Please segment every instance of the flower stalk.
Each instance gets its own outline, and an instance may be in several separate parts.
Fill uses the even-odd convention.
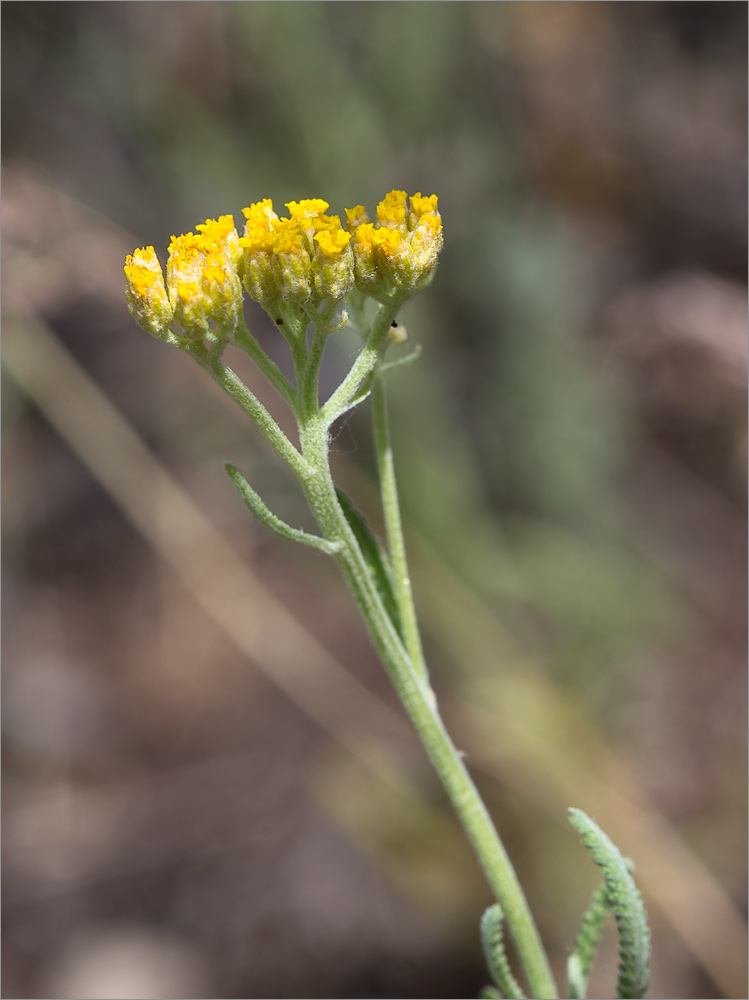
[[[165,279],[153,247],[136,250],[125,262],[126,296],[133,317],[148,333],[189,353],[241,408],[299,480],[321,534],[316,535],[294,528],[275,515],[232,462],[225,466],[242,499],[257,520],[280,537],[314,547],[335,559],[349,586],[376,649],[456,811],[499,906],[484,937],[491,940],[495,979],[514,995],[522,995],[503,958],[501,924],[505,922],[532,998],[556,998],[556,986],[536,926],[514,869],[484,803],[440,717],[424,657],[410,582],[386,403],[385,370],[396,363],[383,361],[390,342],[406,339],[394,319],[405,302],[431,281],[442,244],[442,225],[436,198],[393,191],[378,205],[375,223],[361,205],[346,211],[345,227],[320,198],[288,203],[289,217],[279,218],[269,198],[242,210],[247,222],[241,237],[229,215],[197,225],[197,233],[172,238]],[[384,550],[351,504],[336,488],[330,468],[330,442],[332,425],[370,394],[387,546]],[[229,344],[247,354],[294,413],[299,435],[298,449],[263,405],[222,358]],[[348,373],[326,401],[319,400],[319,375],[328,339],[348,323],[350,311],[363,344]],[[288,344],[294,373],[292,382],[265,353],[242,317],[242,288],[262,306]],[[367,298],[378,304],[372,322],[367,319]]]

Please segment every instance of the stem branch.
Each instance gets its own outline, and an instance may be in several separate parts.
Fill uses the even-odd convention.
[[[274,517],[233,466],[228,469],[250,509],[277,533],[315,545],[333,555],[346,578],[377,651],[455,809],[502,911],[526,976],[531,995],[538,1000],[552,1000],[557,996],[554,981],[532,916],[513,867],[481,797],[442,722],[425,665],[410,585],[387,417],[385,390],[380,371],[376,371],[398,305],[381,305],[363,347],[346,378],[321,409],[318,397],[319,370],[330,317],[321,314],[314,327],[309,349],[299,323],[298,335],[289,339],[298,387],[290,394],[276,374],[271,379],[293,406],[299,430],[301,454],[283,433],[266,409],[229,368],[217,360],[203,359],[201,363],[224,389],[237,401],[300,480],[324,539],[317,539],[287,525]],[[395,591],[404,631],[402,642],[384,605],[358,541],[338,499],[329,464],[329,433],[332,423],[357,400],[368,377],[372,377],[374,427],[386,529],[395,579]]]
[[[302,481],[309,475],[310,470],[302,455],[286,436],[266,408],[238,377],[233,370],[219,360],[203,361],[198,360],[214,379],[241,407],[279,455]]]
[[[515,871],[485,806],[442,722],[431,687],[401,642],[381,601],[355,537],[338,502],[328,463],[327,424],[318,414],[315,419],[305,421],[300,431],[304,455],[317,472],[305,487],[308,499],[325,538],[340,546],[335,556],[350,587],[371,637],[401,700],[451,800],[489,883],[504,913],[533,997],[543,1000],[554,1000],[558,994],[539,935]]]
[[[395,593],[402,625],[406,649],[414,667],[426,681],[428,673],[424,657],[413,598],[404,539],[386,403],[386,388],[380,370],[375,373],[372,389],[372,407],[375,439],[383,512],[390,558],[393,571]]]
[[[245,352],[256,364],[268,380],[292,408],[294,407],[295,395],[294,387],[280,369],[263,350],[255,338],[248,329],[243,319],[241,319],[234,334],[233,343]]]
[[[382,305],[373,323],[365,344],[348,374],[338,388],[331,396],[321,411],[327,426],[330,427],[350,406],[368,375],[373,372],[379,360],[393,320],[402,303]]]

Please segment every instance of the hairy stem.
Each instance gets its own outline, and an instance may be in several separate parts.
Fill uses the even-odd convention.
[[[324,406],[322,410],[327,426],[331,426],[339,416],[349,408],[367,377],[373,373],[379,361],[392,322],[402,302],[394,305],[381,305],[367,337],[365,344],[345,379]]]
[[[219,360],[203,361],[197,359],[222,388],[235,400],[258,428],[279,455],[302,480],[310,471],[302,455],[286,436],[266,408],[229,367]]]
[[[380,371],[375,374],[372,390],[372,403],[374,430],[383,512],[389,553],[393,571],[395,593],[402,625],[406,649],[416,670],[427,680],[428,674],[424,657],[413,598],[404,539],[386,403],[386,388]]]
[[[409,580],[382,381],[376,372],[397,305],[381,305],[363,348],[343,382],[321,409],[318,397],[319,370],[330,317],[316,319],[309,349],[299,326],[298,336],[289,338],[297,383],[292,403],[297,420],[301,453],[293,446],[264,407],[231,370],[218,360],[200,362],[241,406],[299,478],[325,541],[313,542],[333,555],[350,587],[375,646],[403,704],[449,796],[502,911],[533,997],[539,1000],[554,1000],[558,993],[530,910],[511,862],[478,791],[441,720],[424,662]],[[352,405],[370,376],[374,376],[374,420],[385,520],[395,577],[396,598],[404,628],[403,642],[383,603],[374,577],[338,498],[329,465],[329,433],[332,422]],[[283,537],[292,538],[296,531],[269,513],[255,493],[233,468],[229,469],[249,508]],[[313,537],[305,535],[304,542],[311,545]]]
[[[300,435],[304,455],[316,471],[305,483],[305,492],[325,538],[339,547],[335,557],[352,591],[370,635],[403,704],[454,806],[492,889],[505,915],[510,933],[525,971],[532,996],[544,1000],[553,1000],[557,995],[551,971],[532,916],[513,867],[485,806],[441,720],[432,690],[404,647],[383,605],[349,524],[338,502],[328,463],[327,422],[318,414],[302,421]]]
[[[295,399],[295,391],[293,386],[277,365],[265,353],[247,327],[242,318],[234,334],[233,344],[243,350],[256,364],[268,380],[293,409]]]

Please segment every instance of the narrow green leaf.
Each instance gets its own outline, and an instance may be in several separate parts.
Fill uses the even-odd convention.
[[[388,362],[384,362],[379,365],[378,371],[381,376],[386,371],[391,369],[409,364],[417,360],[421,356],[422,350],[421,345],[417,345],[409,353],[401,357]]]
[[[479,1000],[503,1000],[502,994],[495,988],[491,986],[484,986],[479,994]]]
[[[501,996],[513,1000],[524,1000],[524,993],[511,971],[504,947],[503,922],[503,914],[499,904],[492,904],[484,913],[481,919],[480,927],[482,946],[487,965]]]
[[[569,819],[603,876],[608,904],[615,917],[619,938],[619,970],[617,986],[618,997],[624,1000],[636,1000],[643,997],[647,989],[649,977],[650,937],[646,914],[640,894],[636,887],[627,863],[611,840],[590,817],[580,810],[569,809]]]
[[[380,543],[369,528],[365,519],[342,490],[336,489],[337,496],[344,514],[356,538],[383,605],[399,637],[403,640],[403,631],[389,561]]]
[[[300,529],[293,528],[274,514],[265,504],[256,491],[252,488],[233,463],[227,462],[225,466],[225,470],[236,487],[246,506],[258,521],[277,535],[285,540],[294,541],[323,551],[329,554],[335,553],[338,549],[338,544],[329,542],[325,539],[308,533]]]
[[[569,1000],[586,1000],[587,981],[605,921],[610,911],[605,882],[594,894],[582,920],[576,940],[567,962],[567,993]]]

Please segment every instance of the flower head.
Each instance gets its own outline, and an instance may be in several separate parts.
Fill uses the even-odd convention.
[[[162,337],[172,319],[172,308],[165,288],[162,269],[152,245],[134,250],[133,255],[127,255],[124,270],[126,278],[126,299],[131,313],[140,326],[146,331],[157,337]]]
[[[442,244],[442,223],[437,207],[437,195],[423,197],[419,192],[411,198],[410,212],[407,208],[408,197],[404,191],[392,191],[377,205],[377,223],[370,223],[362,205],[347,211],[348,224],[351,231],[354,254],[356,287],[362,292],[383,301],[411,294],[431,278]]]
[[[407,196],[406,192],[394,190],[388,193],[382,201],[377,205],[377,220],[380,226],[400,230],[406,230],[406,208]]]
[[[183,335],[189,338],[200,338],[210,331],[214,331],[219,339],[227,339],[233,332],[240,317],[242,293],[237,268],[240,254],[237,234],[232,216],[222,216],[217,220],[209,220],[197,226],[198,234],[188,233],[171,239],[167,267],[167,287],[173,311],[173,319],[182,329]]]
[[[244,236],[238,242],[244,253],[244,282],[250,295],[272,314],[282,304],[289,306],[309,304],[313,309],[323,300],[338,301],[346,295],[353,285],[353,259],[349,245],[350,235],[341,228],[340,217],[325,215],[329,204],[320,198],[287,203],[289,218],[278,218],[269,199],[242,210],[247,220]]]

